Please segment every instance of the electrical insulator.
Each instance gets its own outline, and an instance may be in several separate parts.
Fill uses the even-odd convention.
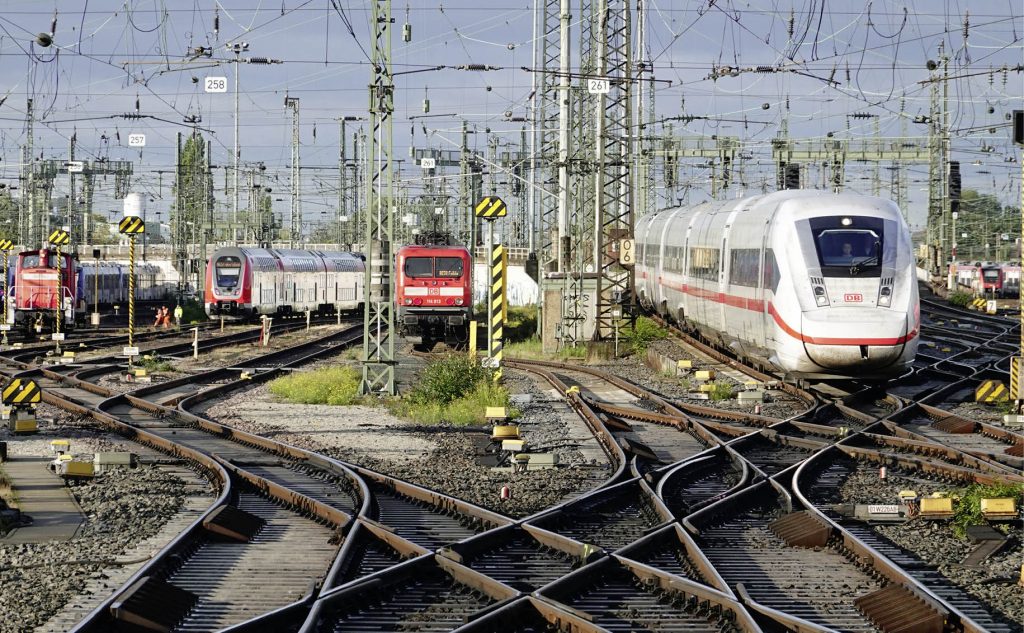
[[[407,43],[412,41],[412,25],[408,23],[404,23],[402,29],[402,36],[403,42]]]
[[[425,98],[423,101],[422,107],[422,111],[425,113],[429,113],[430,109],[430,102],[429,98]]]

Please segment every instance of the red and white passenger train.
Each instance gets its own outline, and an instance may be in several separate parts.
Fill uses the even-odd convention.
[[[851,376],[866,378],[891,376],[909,368],[916,354],[921,316],[909,230],[898,208],[890,201],[879,198],[805,190],[790,190],[734,200],[662,210],[638,220],[635,232],[638,249],[636,273],[637,294],[641,304],[671,318],[746,357],[797,378]]]
[[[205,307],[208,315],[232,315],[241,317],[306,312],[327,313],[352,311],[362,309],[365,264],[362,255],[346,252],[337,252],[229,247],[218,249],[208,261],[205,285]]]
[[[401,335],[411,342],[429,348],[440,340],[452,345],[464,344],[468,339],[468,331],[472,308],[472,275],[473,263],[468,249],[460,246],[431,246],[409,245],[400,248],[396,255],[396,292],[395,299],[398,310],[397,324]]]

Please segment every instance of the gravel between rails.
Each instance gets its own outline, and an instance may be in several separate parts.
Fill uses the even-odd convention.
[[[237,393],[197,410],[226,424],[318,452],[421,485],[513,517],[527,516],[591,489],[611,475],[606,462],[589,459],[576,448],[581,439],[564,414],[552,409],[549,396],[530,376],[507,369],[504,379],[512,394],[529,394],[529,401],[518,405],[523,414],[516,420],[529,446],[558,453],[560,468],[515,474],[481,465],[475,457],[489,437],[489,429],[440,425],[428,428],[395,418],[381,408],[361,406],[294,405],[277,402],[264,384]],[[499,494],[503,486],[510,487],[512,499],[502,501]],[[512,396],[519,402],[527,400],[520,395]]]
[[[1022,552],[1021,533],[1018,527],[1010,534],[1011,542],[999,553],[991,557],[978,568],[968,568],[959,564],[974,549],[969,540],[956,537],[949,523],[917,519],[900,524],[873,526],[877,532],[937,568],[943,575],[1013,622],[1024,622],[1024,592],[1015,583],[1021,572]],[[951,485],[905,474],[891,467],[885,481],[879,479],[877,466],[858,463],[857,470],[848,477],[841,490],[844,503],[895,503],[900,490],[915,490],[920,498],[935,492],[950,491]]]
[[[754,403],[740,403],[736,398],[716,401],[698,399],[689,391],[687,381],[682,377],[673,376],[653,369],[635,355],[618,359],[613,363],[592,364],[588,366],[611,373],[666,397],[694,404],[726,410],[748,413],[754,413]],[[780,390],[765,390],[765,400],[762,404],[761,415],[783,419],[791,417],[805,411],[807,407],[805,403]],[[664,355],[677,360],[688,359],[695,360],[699,369],[707,362],[703,357],[698,357],[679,347],[670,340],[661,340],[652,343],[652,348]],[[723,375],[718,378],[736,386],[742,388],[735,380]]]
[[[42,625],[74,603],[85,605],[78,611],[83,613],[116,588],[150,555],[176,535],[176,530],[161,530],[177,518],[189,520],[213,501],[212,490],[203,478],[179,465],[167,467],[143,465],[136,469],[114,470],[92,480],[72,485],[71,491],[86,519],[72,540],[33,544],[9,544],[0,538],[0,633],[31,630]],[[54,439],[70,439],[73,454],[87,456],[98,451],[128,451],[149,457],[157,454],[151,450],[101,430],[87,419],[43,403],[36,409],[40,422],[38,435],[14,436],[4,427],[0,431],[0,440],[7,441],[11,456],[51,456],[50,441]],[[67,630],[66,621],[57,630]]]

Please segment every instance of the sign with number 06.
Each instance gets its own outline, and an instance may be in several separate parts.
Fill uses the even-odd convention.
[[[128,135],[128,145],[131,147],[144,147],[146,144],[146,138],[145,134],[137,133],[133,133]]]
[[[206,77],[204,87],[206,93],[227,93],[227,81],[226,77]]]

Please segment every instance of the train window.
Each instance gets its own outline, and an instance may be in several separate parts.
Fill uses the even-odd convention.
[[[823,275],[829,277],[862,275],[879,276],[883,251],[884,220],[880,218],[857,216],[836,216],[810,218],[809,223]]]
[[[39,255],[24,255],[21,260],[21,266],[25,268],[31,268],[39,266]]]
[[[771,289],[773,293],[777,291],[780,277],[776,260],[774,254],[773,249],[767,248],[764,254],[763,280],[763,287],[766,289]]]
[[[711,281],[718,281],[718,277],[720,264],[720,249],[716,248],[702,247],[691,247],[689,253],[690,262],[689,267],[689,275],[701,279]]]
[[[734,249],[730,251],[730,265],[729,280],[731,285],[754,287],[758,286],[758,273],[760,254],[760,249]]]
[[[429,257],[410,257],[405,260],[404,272],[407,277],[414,278],[432,277],[434,275],[433,268],[433,258]]]
[[[982,270],[983,278],[987,281],[995,281],[999,279],[1000,273],[1000,269],[991,268]]]
[[[446,278],[458,278],[462,276],[463,272],[463,262],[461,258],[455,257],[437,257],[435,260],[435,276]]]

